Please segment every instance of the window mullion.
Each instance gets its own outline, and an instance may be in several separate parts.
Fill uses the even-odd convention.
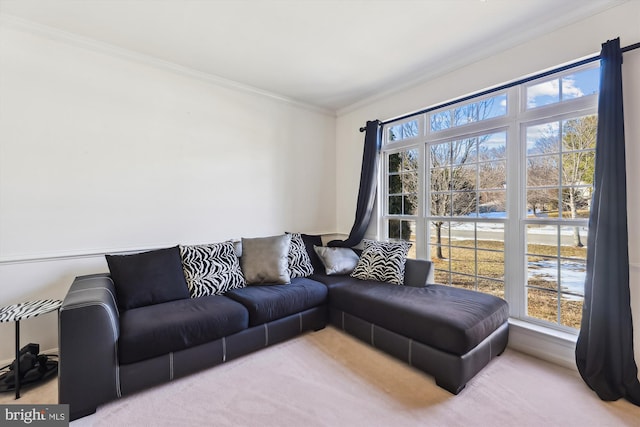
[[[525,175],[519,165],[523,164],[524,154],[521,143],[524,133],[514,113],[512,124],[508,130],[507,161],[507,206],[508,218],[505,224],[505,298],[509,304],[511,315],[517,318],[524,317],[526,310],[525,300],[526,302],[525,287],[518,284],[526,283],[526,272],[524,268],[526,258],[524,251],[526,246],[524,240],[524,226],[521,220],[526,213],[522,208],[526,195],[524,188]],[[512,88],[512,96],[517,96],[518,88]]]
[[[428,241],[423,236],[427,236],[426,223],[425,219],[428,206],[424,196],[427,192],[428,185],[426,182],[428,174],[425,171],[425,144],[421,144],[417,147],[418,151],[418,206],[416,214],[416,228],[415,232],[416,236],[416,257],[419,259],[426,259],[428,256]]]

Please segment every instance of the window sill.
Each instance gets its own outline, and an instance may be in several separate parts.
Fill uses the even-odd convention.
[[[509,342],[509,347],[513,349],[570,369],[576,370],[575,357],[575,348],[577,339],[577,335],[534,324],[517,319],[509,318],[510,329]]]
[[[543,334],[552,337],[556,339],[563,340],[573,343],[575,345],[578,336],[579,335],[561,331],[555,329],[513,318],[509,318],[509,324],[517,328],[521,328],[537,333]]]

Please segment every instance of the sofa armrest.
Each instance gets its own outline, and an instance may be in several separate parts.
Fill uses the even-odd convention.
[[[70,404],[70,418],[74,419],[95,412],[98,405],[120,396],[118,367],[117,343],[119,336],[119,316],[114,285],[108,274],[93,275],[77,277],[72,284],[61,306],[59,317],[59,351],[60,355],[59,376],[59,403]]]
[[[407,258],[405,266],[404,286],[422,287],[428,284],[434,283],[434,275],[431,261],[420,259],[413,259]]]

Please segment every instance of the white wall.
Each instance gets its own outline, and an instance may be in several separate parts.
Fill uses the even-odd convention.
[[[337,210],[338,232],[349,232],[355,210],[355,197],[358,188],[363,136],[358,129],[369,120],[377,119],[384,120],[396,117],[510,81],[590,55],[600,53],[601,43],[620,36],[622,46],[640,42],[640,2],[628,2],[597,15],[541,37],[504,52],[426,82],[393,93],[383,94],[375,99],[366,100],[339,113],[337,121]],[[637,185],[640,180],[640,172],[636,166],[640,161],[640,123],[637,119],[640,115],[640,49],[624,55],[624,79],[625,114],[629,191],[628,198],[629,236],[631,271],[632,310],[635,315],[634,322],[635,359],[640,363],[640,226],[637,220],[640,216],[640,190]],[[562,363],[568,366],[573,365],[573,350],[564,346],[559,346],[560,357],[554,357],[552,361]],[[513,344],[531,342],[530,337],[518,336],[517,327],[512,329],[511,340]],[[537,355],[544,356],[544,349]]]
[[[106,271],[102,253],[188,243],[202,243],[296,231],[315,233],[335,231],[335,115],[254,92],[223,86],[188,73],[179,73],[141,57],[114,54],[37,30],[5,24],[0,27],[0,306],[38,298],[62,298],[75,275]],[[45,349],[58,347],[54,315],[22,321],[22,343],[37,342]],[[13,324],[0,323],[0,360],[12,358]]]

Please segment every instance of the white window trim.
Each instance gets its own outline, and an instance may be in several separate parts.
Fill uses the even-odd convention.
[[[385,239],[388,235],[388,219],[408,219],[416,222],[416,257],[424,259],[429,259],[429,223],[433,218],[428,217],[428,203],[426,190],[430,188],[429,177],[425,166],[427,146],[454,139],[507,130],[506,156],[507,160],[507,181],[506,204],[508,216],[504,221],[505,280],[505,299],[509,302],[511,318],[518,322],[572,336],[578,333],[576,329],[527,316],[526,311],[527,274],[526,259],[526,225],[534,223],[561,223],[560,219],[528,219],[526,215],[526,168],[521,167],[526,163],[526,126],[588,115],[597,114],[597,95],[588,95],[540,107],[527,109],[526,87],[598,66],[592,63],[561,72],[553,76],[548,76],[480,97],[463,101],[460,105],[481,101],[498,95],[502,92],[506,93],[509,107],[506,116],[493,118],[434,132],[430,130],[430,115],[456,108],[455,104],[390,123],[391,126],[418,119],[419,136],[390,143],[386,141],[388,133],[384,131],[378,190],[378,236]],[[387,215],[388,191],[388,155],[408,149],[418,149],[421,162],[418,179],[419,195],[416,216]],[[587,219],[576,221],[580,225],[589,223]],[[512,262],[513,258],[522,259],[522,262]]]

